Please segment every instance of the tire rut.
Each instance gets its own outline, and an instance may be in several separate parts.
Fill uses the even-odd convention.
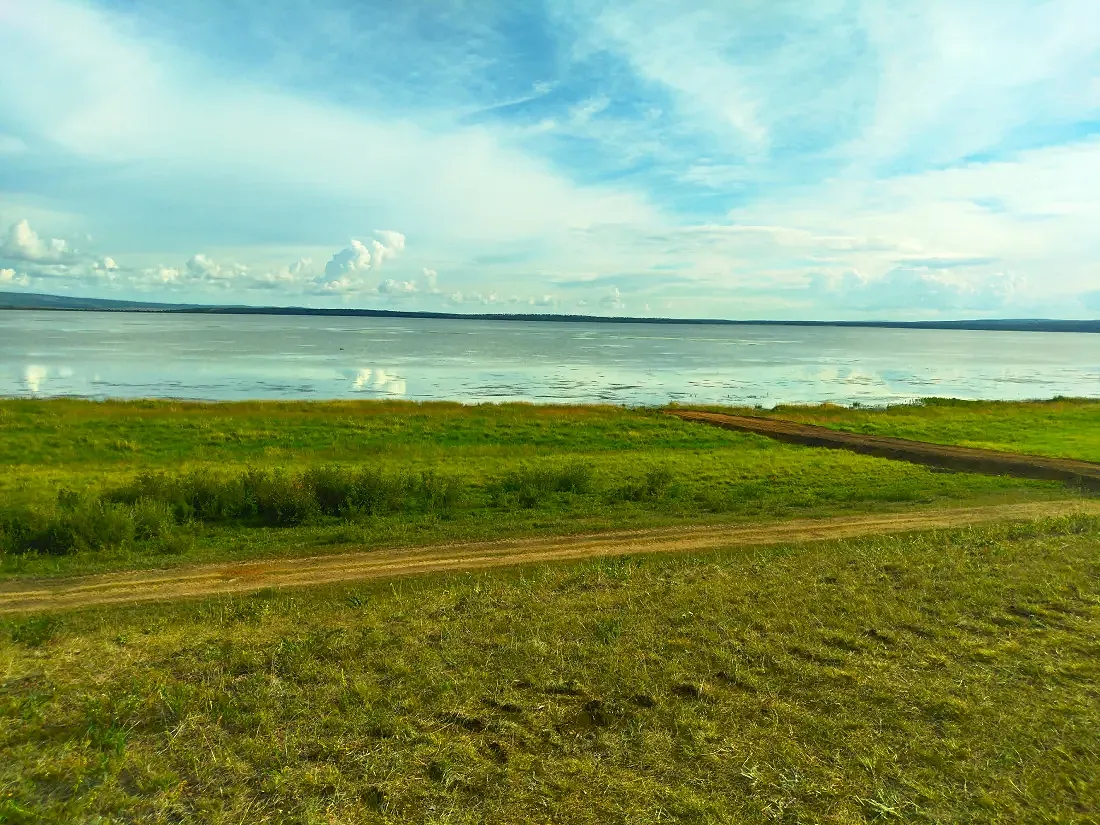
[[[1100,501],[1081,499],[1056,501],[784,521],[764,523],[668,528],[398,549],[312,557],[224,563],[167,570],[107,574],[74,578],[7,582],[0,585],[0,614],[78,609],[93,606],[149,601],[164,601],[253,591],[268,588],[293,588],[439,572],[461,572],[507,566],[635,554],[687,552],[827,540],[965,526],[1007,520],[1026,520],[1075,514],[1100,515]]]
[[[1086,461],[1013,453],[987,449],[964,447],[883,436],[874,436],[785,420],[751,416],[743,416],[688,410],[667,410],[669,414],[685,420],[738,431],[749,432],[800,445],[837,449],[956,471],[1065,482],[1094,492],[1100,492],[1100,464]]]

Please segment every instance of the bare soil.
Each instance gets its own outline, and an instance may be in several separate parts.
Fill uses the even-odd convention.
[[[1100,464],[1086,461],[1011,453],[993,450],[939,444],[892,437],[877,436],[834,430],[829,428],[778,419],[673,409],[669,413],[682,419],[739,431],[751,432],[790,443],[844,450],[951,470],[1045,480],[1061,481],[1092,491],[1100,491]]]
[[[1075,514],[1100,515],[1100,500],[1074,499],[1058,501],[799,520],[753,524],[671,528],[387,550],[304,558],[216,564],[168,570],[119,573],[64,579],[25,580],[0,584],[0,613],[51,611],[130,602],[161,601],[252,591],[267,588],[303,587],[435,572],[471,571],[495,567],[633,554],[689,552],[846,538],[870,535],[956,527],[1008,520],[1026,520]]]

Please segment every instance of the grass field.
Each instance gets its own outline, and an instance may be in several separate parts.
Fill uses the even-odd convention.
[[[466,823],[825,822],[1096,823],[1100,798],[1100,519],[1077,519],[684,557],[625,558],[484,574],[402,580],[336,589],[22,618],[0,622],[0,822],[301,823],[408,822]]]
[[[891,436],[940,443],[1100,462],[1100,399],[1060,399],[1026,402],[991,402],[930,399],[918,405],[898,405],[882,408],[851,408],[832,405],[808,406],[779,406],[768,410],[726,407],[705,407],[715,411],[775,417],[872,435]]]
[[[245,558],[546,533],[841,513],[1067,496],[1057,484],[963,474],[947,474],[893,461],[781,444],[764,438],[686,423],[656,411],[600,407],[555,407],[359,402],[195,404],[159,401],[103,403],[63,400],[0,400],[0,576],[61,574],[229,558]],[[881,420],[912,426],[923,421],[929,437],[954,437],[986,419],[1004,446],[1028,449],[1035,417],[1044,419],[1043,442],[1050,450],[1089,455],[1100,428],[1093,427],[1100,405],[1089,402],[1047,404],[929,405],[882,413],[814,409],[782,411],[858,426]]]

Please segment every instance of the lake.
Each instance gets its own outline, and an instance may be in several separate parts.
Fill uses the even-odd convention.
[[[804,402],[884,404],[937,395],[974,399],[1019,399],[1100,395],[1100,334],[849,328],[614,324],[321,317],[178,315],[126,313],[0,311],[0,395],[27,397],[74,396],[95,398],[280,399],[391,398],[477,402],[607,403],[651,406],[670,402],[763,405]]]

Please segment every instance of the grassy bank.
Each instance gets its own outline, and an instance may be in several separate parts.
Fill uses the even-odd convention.
[[[617,528],[811,515],[1066,496],[1070,493],[1056,484],[935,471],[898,462],[781,444],[761,437],[693,425],[655,411],[600,407],[476,406],[375,402],[193,404],[170,402],[93,402],[62,400],[0,400],[0,576],[59,574],[198,561],[492,538],[544,532],[570,533]],[[1043,438],[1066,451],[1087,451],[1096,435],[1089,427],[1100,404],[1060,402],[1059,415],[1048,418]],[[1007,404],[983,409],[1007,440],[1013,432],[1023,447],[1032,418],[1048,410],[1044,405]],[[925,416],[929,427],[970,426],[976,411],[962,405],[906,408],[907,421]],[[868,413],[807,409],[805,415],[849,416],[858,427]]]
[[[383,583],[309,593],[272,593],[203,603],[120,608],[0,622],[0,822],[123,821],[162,822],[934,822],[1093,822],[1100,807],[1100,556],[1100,520],[1082,519],[688,557],[651,557]]]

